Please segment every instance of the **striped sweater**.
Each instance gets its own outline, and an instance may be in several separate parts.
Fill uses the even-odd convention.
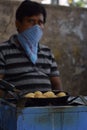
[[[37,64],[33,64],[27,56],[25,52],[22,47],[18,44],[17,43],[17,36],[15,35],[13,35],[9,40],[3,43],[0,43],[0,74],[4,74],[4,80],[5,80],[15,85],[16,88],[22,90],[36,91],[37,90],[43,91],[46,90],[46,91],[51,89],[51,86],[50,77],[59,76],[59,72],[57,68],[57,65],[55,61],[54,56],[51,52],[51,50],[46,46],[39,44],[38,51],[38,59],[36,63]]]

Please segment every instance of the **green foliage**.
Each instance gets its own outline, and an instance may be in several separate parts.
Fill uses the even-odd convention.
[[[79,1],[75,3],[77,7],[84,7],[85,5],[85,3],[81,0],[79,0]]]
[[[70,6],[83,7],[87,6],[86,5],[86,3],[82,0],[80,0],[76,2],[73,0],[72,1],[72,3],[70,3]],[[68,0],[68,4],[69,2],[69,0]]]

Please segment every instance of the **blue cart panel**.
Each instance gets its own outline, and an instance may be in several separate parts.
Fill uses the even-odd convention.
[[[17,130],[17,122],[16,113],[16,109],[8,105],[4,105],[0,104],[0,130]]]
[[[47,107],[29,107],[21,109],[18,109],[17,114],[17,130],[87,130],[87,106],[51,106]]]

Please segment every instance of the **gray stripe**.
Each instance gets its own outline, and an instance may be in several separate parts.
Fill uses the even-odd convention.
[[[46,79],[39,79],[41,80],[37,79],[26,79],[28,80],[24,80],[15,82],[15,84],[20,85],[25,85],[27,83],[30,84],[40,84],[45,83],[43,84],[47,83],[45,84],[50,84],[50,81]],[[26,87],[27,86],[25,86],[25,87]]]

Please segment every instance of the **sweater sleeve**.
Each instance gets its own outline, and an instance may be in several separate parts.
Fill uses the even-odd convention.
[[[50,57],[51,55],[51,72],[50,76],[59,76],[60,74],[59,70],[58,69],[58,65],[56,61],[53,53],[51,51],[50,55],[51,53]]]
[[[5,61],[2,51],[0,49],[0,74],[5,74]]]

